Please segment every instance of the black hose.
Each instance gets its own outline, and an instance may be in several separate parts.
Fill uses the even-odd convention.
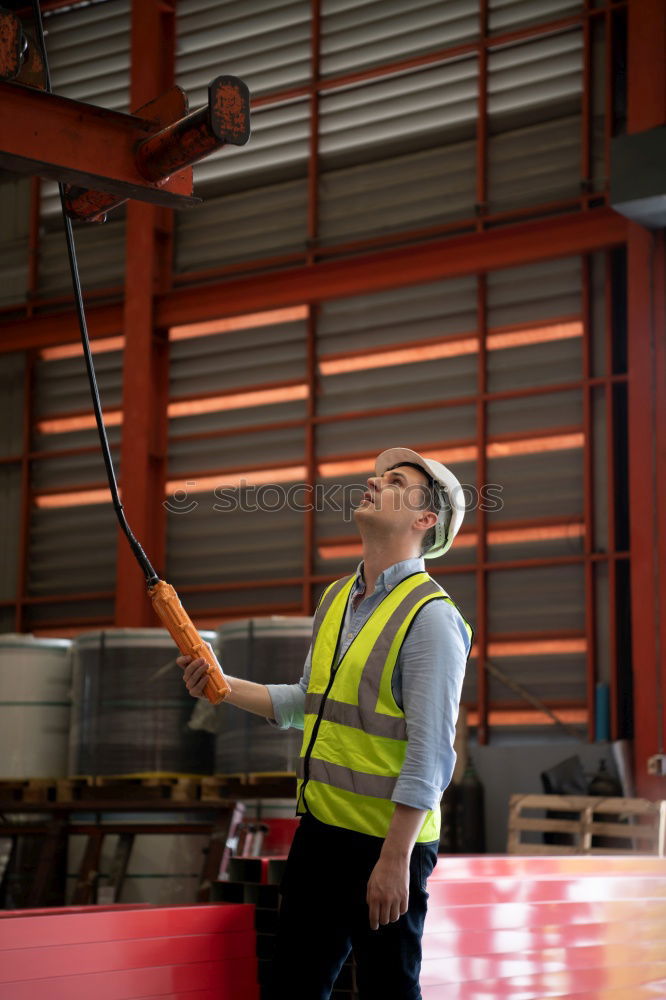
[[[145,575],[149,587],[156,584],[159,578],[140,544],[129,527],[119,495],[117,483],[103,417],[89,340],[77,258],[71,221],[66,212],[64,185],[60,182],[58,185],[74,294],[83,350],[99,437],[113,504],[119,523],[129,542],[133,552]],[[37,36],[45,68],[46,92],[52,94],[51,79],[45,43],[39,0],[32,0],[33,11]]]

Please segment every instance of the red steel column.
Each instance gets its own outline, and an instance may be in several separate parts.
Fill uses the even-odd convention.
[[[664,625],[666,618],[666,330],[664,309],[666,278],[664,230],[651,232],[636,224],[630,224],[628,231],[628,387],[631,571],[632,651],[634,683],[635,762],[638,794],[653,797],[666,798],[666,779],[648,776],[646,769],[648,757],[665,750],[666,635]],[[628,132],[635,133],[666,123],[666,4],[661,0],[630,0],[628,7]]]
[[[154,296],[165,289],[165,258],[165,211],[148,204],[130,200],[127,207],[125,300],[124,313],[125,344],[123,382],[123,424],[120,477],[122,500],[130,525],[156,570],[163,574],[165,558],[165,511],[163,507],[166,459],[168,376],[168,331],[154,327]],[[165,0],[133,0],[131,51],[131,108],[138,108],[173,85],[175,40],[174,4]],[[138,627],[156,624],[146,590],[145,581],[126,540],[119,532],[117,554],[116,625]]]

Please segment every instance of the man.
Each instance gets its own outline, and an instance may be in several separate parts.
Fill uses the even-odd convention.
[[[272,985],[274,1000],[326,1000],[351,947],[356,959],[358,988],[362,1000],[420,1000],[421,940],[428,896],[425,884],[436,863],[440,824],[439,801],[452,776],[455,759],[453,744],[463,678],[473,631],[446,592],[425,572],[423,558],[443,555],[451,545],[465,514],[461,484],[445,466],[404,447],[382,452],[354,517],[363,542],[363,560],[353,576],[334,582],[323,594],[315,616],[312,643],[300,683],[268,686],[230,677],[230,703],[262,715],[280,728],[302,727],[304,734],[298,772],[297,813],[302,816],[285,870]],[[205,661],[178,659],[190,694],[201,697],[206,681]]]

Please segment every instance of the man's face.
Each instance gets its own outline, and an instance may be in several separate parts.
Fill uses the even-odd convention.
[[[401,466],[386,471],[382,476],[372,476],[367,481],[367,489],[360,503],[354,512],[355,519],[360,529],[379,531],[393,537],[410,535],[425,518],[424,531],[436,521],[436,515],[428,516],[429,481],[424,472],[411,466]]]

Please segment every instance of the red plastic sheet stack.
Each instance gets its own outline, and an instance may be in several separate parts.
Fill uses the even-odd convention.
[[[430,899],[424,935],[421,983],[423,1000],[538,1000],[552,997],[573,1000],[666,1000],[666,859],[633,856],[479,857],[441,857],[429,883]]]
[[[148,906],[81,907],[35,911],[8,911],[0,915],[0,1000],[150,1000],[156,1000],[258,1000],[257,967],[255,953],[254,906],[241,904],[156,907]]]

